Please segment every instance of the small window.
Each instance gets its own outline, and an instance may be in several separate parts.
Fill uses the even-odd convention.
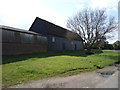
[[[55,37],[52,37],[52,42],[55,42]]]

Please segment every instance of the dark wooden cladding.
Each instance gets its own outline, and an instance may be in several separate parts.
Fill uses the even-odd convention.
[[[52,35],[60,37],[65,38],[72,40],[81,40],[79,41],[83,40],[81,38],[77,33],[73,32],[61,27],[54,24],[45,20],[41,19],[38,17],[36,17],[36,18],[29,30],[29,31],[33,31],[37,33],[39,33],[43,35],[48,35],[46,34],[51,35]]]
[[[44,45],[34,44],[26,44],[12,43],[2,43],[2,54],[4,55],[8,55],[21,54],[35,53],[42,52],[46,52],[46,48],[48,48]]]
[[[48,51],[60,51],[75,50],[83,50],[84,48],[84,46],[82,42],[82,39],[77,33],[73,32],[61,27],[47,21],[39,18],[37,17],[31,26],[29,30],[35,32],[46,36],[48,41]]]
[[[9,27],[11,28],[4,26],[6,27],[1,27],[0,30],[2,30],[2,54],[5,55],[20,54],[35,53],[42,52],[46,52],[47,50],[47,38],[43,36],[40,36],[42,35],[36,33],[23,30],[18,30],[18,32],[16,28],[14,31],[14,28]]]

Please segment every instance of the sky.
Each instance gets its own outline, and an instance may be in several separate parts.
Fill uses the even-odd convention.
[[[62,27],[67,28],[66,25],[67,19],[72,16],[76,14],[77,12],[82,10],[86,8],[99,9],[106,9],[107,14],[115,17],[117,22],[118,18],[118,1],[120,0],[0,0],[0,25],[4,25],[13,27],[23,29],[28,30],[36,17],[38,17],[53,23]],[[111,43],[115,42],[118,38],[118,32],[114,32],[113,34],[115,37],[109,40],[108,39],[109,43]]]
[[[120,42],[120,2],[119,0],[118,9],[118,25],[119,23],[118,28],[118,39]]]

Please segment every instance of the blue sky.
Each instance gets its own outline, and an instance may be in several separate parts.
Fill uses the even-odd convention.
[[[14,27],[23,29],[28,30],[31,25],[33,22],[35,18],[35,17],[39,17],[46,20],[51,22],[55,24],[63,27],[66,28],[66,22],[68,18],[74,15],[79,11],[83,10],[85,8],[99,9],[106,8],[107,14],[110,15],[115,16],[117,21],[118,17],[118,1],[120,0],[0,0],[1,5],[0,6],[0,25],[4,25]],[[118,39],[117,34],[117,32],[112,33],[117,36],[108,41],[111,43]]]

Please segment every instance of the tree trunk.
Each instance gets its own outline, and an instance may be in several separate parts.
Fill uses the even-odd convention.
[[[92,48],[91,47],[87,47],[87,51],[86,54],[95,54],[92,52]]]

